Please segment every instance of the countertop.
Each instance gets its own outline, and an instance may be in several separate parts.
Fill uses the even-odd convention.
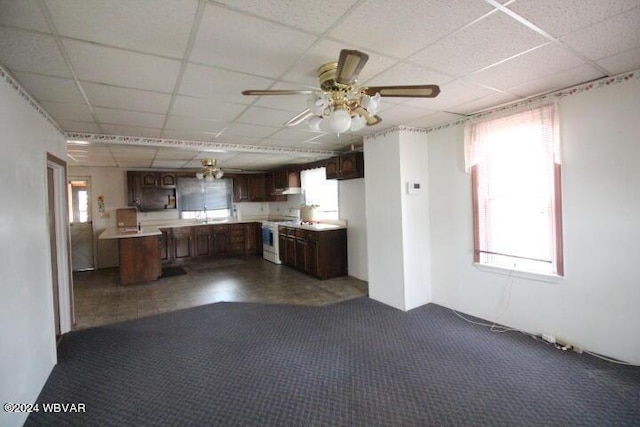
[[[282,226],[313,231],[324,231],[331,230],[344,229],[348,228],[344,225],[332,224],[323,223],[313,224],[302,224],[288,223],[279,224]]]
[[[149,226],[145,226],[139,231],[135,228],[125,228],[111,227],[107,228],[100,234],[99,239],[111,239],[130,238],[134,238],[151,236],[160,235],[162,234],[157,227]]]

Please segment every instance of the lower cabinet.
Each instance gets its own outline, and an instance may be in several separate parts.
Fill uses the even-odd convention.
[[[138,237],[122,238],[118,239],[119,247],[119,262],[120,284],[124,285],[157,280],[161,274],[161,267],[159,245],[159,236],[146,236],[144,237]]]
[[[314,231],[284,226],[279,226],[279,232],[281,261],[286,265],[295,268],[320,279],[327,279],[347,275],[348,271],[347,260],[347,240],[346,229],[319,231]]]
[[[158,242],[160,259],[163,264],[181,263],[186,260],[193,260],[208,257],[244,256],[250,254],[258,254],[258,249],[262,250],[261,234],[258,230],[262,227],[260,223],[250,222],[252,223],[202,225],[188,226],[160,229],[162,233]]]

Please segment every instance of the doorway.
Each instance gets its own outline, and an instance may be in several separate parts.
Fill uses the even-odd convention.
[[[70,177],[68,181],[69,209],[69,218],[71,238],[72,256],[72,271],[81,271],[94,270],[93,225],[92,227],[91,196],[91,182],[89,177]]]
[[[74,321],[73,294],[71,271],[71,260],[67,206],[66,175],[66,162],[52,155],[47,152],[47,204],[49,224],[49,236],[51,263],[52,285],[52,298],[55,332],[57,337],[71,330]]]

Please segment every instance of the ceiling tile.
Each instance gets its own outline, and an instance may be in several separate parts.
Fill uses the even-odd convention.
[[[224,135],[235,136],[262,137],[266,137],[274,133],[279,128],[268,126],[260,126],[244,124],[233,123],[228,126],[223,133]]]
[[[355,0],[333,0],[315,1],[315,0],[276,2],[266,2],[262,0],[220,0],[219,2],[235,9],[243,11],[285,24],[318,34],[323,33],[355,3]]]
[[[171,95],[162,93],[132,89],[119,87],[111,85],[100,84],[88,82],[82,82],[82,85],[92,105],[102,107],[135,111],[155,113],[166,113],[171,99]]]
[[[335,146],[341,146],[357,141],[362,141],[362,136],[351,133],[346,133],[338,135],[331,133],[316,135],[313,140],[305,141],[307,143],[316,143],[329,144]]]
[[[155,128],[159,129],[163,126],[165,115],[122,110],[97,107],[94,110],[101,124],[107,124],[142,127]]]
[[[185,140],[202,141],[217,141],[216,134],[217,136],[218,132],[201,132],[186,130],[181,130],[165,129],[162,133],[162,138],[171,139]]]
[[[619,54],[610,56],[597,61],[598,64],[608,70],[611,76],[612,75],[634,70],[640,69],[640,48],[635,48]]]
[[[435,71],[428,70],[420,66],[407,63],[400,63],[378,75],[367,84],[371,86],[378,85],[407,85],[434,84],[443,85],[454,80],[454,78]]]
[[[210,132],[214,135],[224,130],[228,125],[228,123],[219,121],[202,119],[192,117],[170,116],[169,117],[164,128],[172,130],[196,132]]]
[[[440,124],[452,122],[465,117],[465,115],[461,115],[449,113],[442,112],[438,112],[431,115],[426,116],[416,120],[408,122],[407,125],[409,126],[421,128],[428,128]]]
[[[559,37],[629,10],[639,6],[638,0],[564,0],[560,1],[554,0],[518,0],[508,5],[509,8],[545,31],[556,37]]]
[[[192,160],[195,156],[197,152],[193,151],[184,149],[173,149],[161,148],[157,150],[155,158],[157,160],[175,160],[188,161]]]
[[[48,35],[4,27],[0,26],[0,57],[4,65],[15,71],[22,71],[70,78],[71,75],[53,37]]]
[[[241,104],[249,104],[255,101],[255,97],[242,95],[242,91],[246,89],[264,89],[273,84],[273,80],[232,71],[218,69],[210,67],[190,63],[186,67],[179,90],[179,94],[205,98],[211,98],[216,100],[236,103]]]
[[[208,98],[209,99],[183,96],[177,96],[172,107],[171,114],[179,116],[189,116],[220,121],[230,121],[234,119],[246,109],[248,105],[230,103]]]
[[[451,110],[452,113],[456,113],[464,115],[470,115],[487,109],[496,106],[519,100],[520,98],[516,96],[508,94],[496,93],[453,108]]]
[[[97,133],[101,133],[101,132],[96,123],[90,122],[81,122],[69,120],[57,120],[58,124],[62,127],[64,131],[69,132],[80,132]]]
[[[224,133],[218,137],[215,141],[216,142],[226,143],[230,144],[251,145],[263,145],[262,142],[265,139],[262,137],[240,136],[234,135],[228,135]]]
[[[245,72],[274,77],[281,75],[316,39],[314,36],[250,16],[219,7],[209,3],[203,16],[189,61],[202,63]]]
[[[123,126],[107,124],[102,124],[101,127],[105,133],[109,134],[127,136],[136,136],[143,137],[156,138],[160,137],[161,132],[160,129],[155,129],[139,127],[127,126]]]
[[[497,92],[478,85],[460,80],[456,80],[440,87],[441,91],[439,95],[435,98],[410,98],[404,105],[415,107],[425,108],[431,110],[442,110],[486,96]]]
[[[113,0],[106,2],[102,0],[48,0],[47,5],[59,33],[64,36],[150,53],[182,59],[186,49],[190,32],[198,4],[197,0],[163,0],[145,1]]]
[[[114,48],[99,46],[94,44],[72,40],[64,40],[64,44],[73,65],[80,79],[89,81],[133,88],[172,93],[181,65],[180,61],[162,58],[155,56],[136,53]]]
[[[92,122],[93,118],[87,104],[62,103],[56,102],[46,102],[41,102],[42,107],[57,120],[69,120],[83,122]]]
[[[588,65],[583,65],[578,67],[555,74],[546,76],[543,78],[509,89],[509,92],[523,97],[527,97],[554,91],[576,85],[599,78],[606,77],[594,68]]]
[[[134,161],[134,162],[123,160],[116,159],[116,160],[118,167],[123,168],[151,168],[152,166],[152,162],[151,160],[139,161]]]
[[[442,39],[426,48],[410,58],[413,61],[425,66],[459,76],[463,76],[524,51],[549,41],[532,30],[503,13],[494,13],[489,16],[466,28]],[[503,42],[508,39],[508,43]]]
[[[278,110],[259,107],[249,107],[242,115],[238,117],[237,122],[239,123],[254,124],[268,126],[281,126],[288,121],[295,115],[288,111]]]
[[[187,162],[186,161],[178,160],[161,160],[155,159],[152,164],[152,167],[161,168],[180,168],[184,166]]]
[[[640,47],[640,6],[630,11],[619,15],[570,34],[562,38],[562,41],[566,43],[573,48],[593,60],[597,60],[638,47]]]
[[[329,40],[323,39],[306,52],[287,73],[283,76],[283,80],[302,83],[319,89],[319,83],[317,75],[317,69],[324,64],[328,62],[338,61],[341,49],[355,49],[355,47],[342,43]],[[388,57],[378,54],[370,52],[364,52],[369,55],[369,59],[360,74],[358,81],[363,84],[376,75],[392,66],[396,61]]]
[[[378,114],[386,125],[392,124],[393,125],[398,125],[410,121],[415,120],[434,113],[434,111],[421,108],[416,108],[403,104],[401,105],[393,105],[388,108],[381,110]]]
[[[75,103],[80,104],[85,102],[74,81],[71,79],[62,78],[29,73],[16,72],[15,76],[29,93],[40,101],[52,101],[68,103]]]
[[[542,78],[548,75],[572,68],[582,64],[582,61],[557,43],[550,43],[542,47],[521,55],[492,67],[466,77],[471,81],[496,88],[505,90],[514,86]]]
[[[464,0],[435,1],[413,0],[405,0],[401,3],[384,0],[370,0],[360,4],[335,30],[331,31],[330,36],[359,46],[397,58],[404,58],[475,19],[492,10],[491,6],[484,2],[471,2]],[[380,29],[378,23],[384,22],[384,32]]]
[[[308,129],[305,123],[299,125],[291,127],[287,127],[282,129],[275,133],[269,136],[269,141],[278,141],[277,143],[282,140],[289,141],[294,141],[303,142],[316,137],[323,135],[322,133],[314,132]]]
[[[49,32],[48,26],[35,0],[0,0],[0,24],[9,25],[42,32]]]

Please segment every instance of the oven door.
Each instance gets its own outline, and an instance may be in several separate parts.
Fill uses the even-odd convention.
[[[263,226],[262,228],[263,248],[265,250],[269,250],[273,252],[274,250],[274,236],[273,229],[267,226]]]

